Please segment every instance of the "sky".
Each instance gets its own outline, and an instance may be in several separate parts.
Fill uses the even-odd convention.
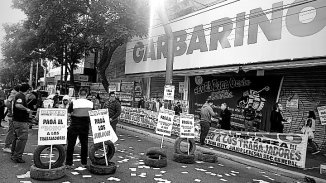
[[[0,43],[1,43],[3,42],[3,39],[5,35],[5,33],[2,25],[5,23],[18,23],[18,22],[23,20],[26,18],[25,14],[21,11],[17,9],[12,8],[12,0],[1,0],[0,7]],[[0,50],[0,59],[4,58],[3,57]],[[1,44],[0,45],[0,49],[1,48]]]

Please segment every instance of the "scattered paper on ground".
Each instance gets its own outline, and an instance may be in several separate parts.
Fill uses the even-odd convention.
[[[93,176],[91,175],[84,175],[81,177],[85,178],[89,178]]]
[[[82,171],[87,169],[83,167],[79,167],[74,170]]]
[[[30,178],[30,171],[25,172],[27,173],[21,175],[17,175],[17,178],[20,179],[26,178]]]
[[[77,172],[71,172],[71,174],[76,175],[80,174]]]

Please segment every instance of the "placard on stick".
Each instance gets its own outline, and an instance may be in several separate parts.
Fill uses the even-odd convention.
[[[194,115],[192,114],[187,114],[181,113],[180,116],[180,137],[183,138],[195,138],[195,134],[194,119]]]
[[[118,138],[116,134],[112,128],[110,124],[109,117],[108,109],[98,109],[100,110],[95,110],[89,111],[90,120],[92,128],[93,135],[93,139],[94,143],[104,142],[109,140],[114,143],[115,142],[119,139]]]
[[[174,116],[172,112],[169,112],[165,113],[159,113],[158,118],[158,120],[156,128],[156,133],[159,134],[169,136],[171,136],[173,122]]]
[[[62,144],[66,144],[67,138],[67,109],[47,108],[41,108],[39,112],[39,119],[38,140],[38,145],[47,145]]]

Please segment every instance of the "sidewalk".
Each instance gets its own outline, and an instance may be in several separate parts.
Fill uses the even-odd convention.
[[[265,160],[256,158],[238,153],[215,147],[209,145],[209,148],[205,148],[198,145],[196,147],[196,151],[214,152],[218,157],[231,160],[240,163],[244,164],[258,168],[284,176],[289,177],[300,177],[302,181],[306,177],[313,178],[317,182],[322,182],[326,183],[326,174],[320,174],[319,169],[320,164],[326,162],[326,157],[322,153],[315,155],[307,154],[306,169],[301,169],[287,166],[280,164],[273,163]],[[122,122],[120,122],[117,127],[121,128],[142,134],[147,135],[153,138],[159,139],[163,136],[155,134],[153,130],[145,128]],[[164,143],[174,143],[177,136],[173,135],[170,137],[164,137]]]

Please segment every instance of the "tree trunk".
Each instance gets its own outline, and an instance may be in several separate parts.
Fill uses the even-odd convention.
[[[104,47],[102,56],[99,63],[98,63],[97,67],[97,71],[100,76],[102,83],[106,91],[108,92],[109,82],[106,77],[106,73],[105,75],[106,70],[108,67],[111,61],[112,56],[114,52],[118,47],[120,45],[116,44],[115,45],[108,47]]]

